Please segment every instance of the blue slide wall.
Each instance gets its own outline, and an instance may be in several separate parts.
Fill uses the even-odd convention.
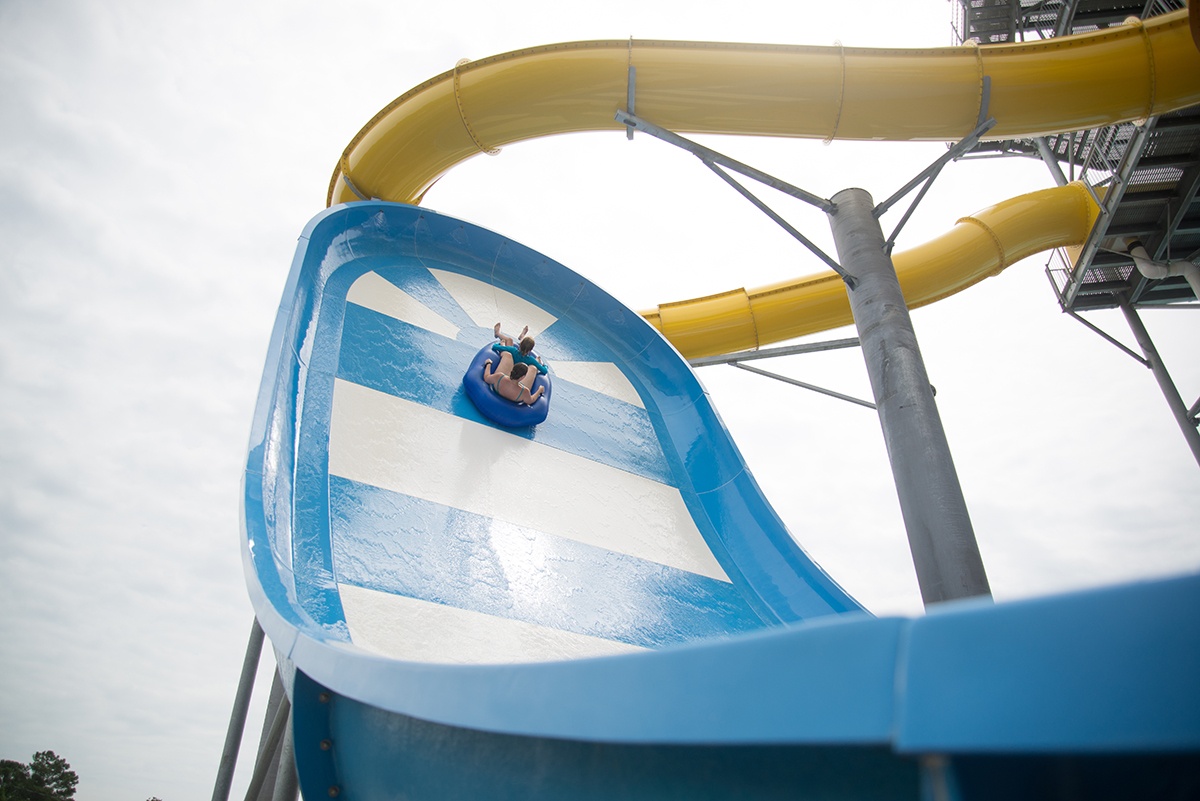
[[[298,768],[305,794],[445,798],[779,797],[908,798],[952,780],[967,797],[994,797],[986,787],[1041,788],[1068,769],[1101,788],[1137,787],[1147,774],[1185,783],[1200,775],[1200,576],[995,606],[980,602],[945,604],[920,619],[874,619],[805,555],[763,497],[687,362],[640,317],[570,269],[490,231],[416,207],[366,201],[328,209],[306,228],[280,305],[256,413],[244,482],[245,565],[252,602],[291,683]],[[510,331],[530,322],[555,383],[551,416],[533,428],[506,429],[483,418],[462,390],[462,374],[498,319]],[[920,759],[927,754],[954,754],[953,761]]]

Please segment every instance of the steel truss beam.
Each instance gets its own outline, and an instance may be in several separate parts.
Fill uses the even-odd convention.
[[[763,202],[730,176],[724,169],[731,170],[816,207],[828,214],[833,208],[832,202],[690,140],[625,111],[618,111],[615,116],[616,120],[628,126],[628,131],[639,130],[691,153],[732,187],[795,238],[835,272],[849,285],[853,285],[854,279],[842,269],[840,264]]]
[[[1145,355],[1145,361],[1152,372],[1176,421],[1180,428],[1197,464],[1200,465],[1200,432],[1194,411],[1200,404],[1200,400],[1190,409],[1184,405],[1182,398],[1145,327],[1133,306],[1123,293],[1115,298],[1125,316],[1137,343]]]
[[[746,351],[718,356],[696,358],[689,361],[694,368],[721,364],[725,364],[821,394],[873,409],[877,408],[874,403],[775,373],[746,365],[743,362],[763,359],[846,348],[859,347],[859,338],[842,339],[750,351]]]
[[[926,605],[968,597],[990,597],[990,589],[964,499],[908,311],[878,218],[899,198],[923,182],[927,186],[945,164],[971,145],[960,143],[877,207],[868,193],[860,189],[844,189],[831,200],[818,197],[620,110],[615,119],[692,153],[830,265],[836,263],[718,167],[726,167],[821,208],[829,219],[839,257],[850,269],[835,268],[845,283],[875,400],[872,404],[742,364],[740,357],[723,360],[739,368],[876,409],[881,424],[921,593]],[[967,139],[975,139],[993,125],[995,120],[985,119]]]

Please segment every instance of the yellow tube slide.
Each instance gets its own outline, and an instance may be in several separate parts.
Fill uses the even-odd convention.
[[[915,308],[954,294],[1028,256],[1049,248],[1082,244],[1094,222],[1099,209],[1082,183],[1073,183],[1008,200],[961,219],[948,233],[920,246],[892,256],[908,307]],[[688,358],[735,352],[854,323],[843,280],[831,270],[805,278],[770,285],[751,290],[739,289],[716,295],[661,305],[643,314]]]
[[[1192,42],[1186,10],[1094,33],[1015,45],[926,49],[879,49],[626,40],[565,43],[522,50],[465,63],[410,90],[378,113],[348,145],[332,177],[327,200],[331,204],[371,197],[415,204],[441,175],[467,158],[511,143],[552,134],[621,128],[613,116],[627,105],[628,66],[637,66],[636,107],[638,115],[674,132],[868,140],[957,140],[974,130],[982,111],[998,120],[988,137],[1000,139],[1090,128],[1154,115],[1200,103],[1200,52]],[[768,308],[772,318],[812,316],[827,321],[801,325],[813,331],[843,324],[844,288],[824,275],[812,279],[659,307],[659,325],[686,356],[726,352],[791,337],[798,333],[764,334],[761,324]],[[927,303],[963,288],[1015,260],[1012,253],[1029,252],[1025,241],[1061,241],[1025,227],[1041,228],[1042,211],[1018,213],[1029,201],[1019,199],[966,219],[948,235],[895,259],[904,287],[921,287],[912,304]],[[966,266],[958,260],[988,251],[988,242],[997,232],[984,218],[1003,219],[1008,238],[991,242],[1000,261]],[[1084,215],[1072,221],[1069,242],[1083,239],[1078,229],[1093,213],[1077,200],[1058,202]],[[983,110],[984,78],[990,78],[990,100]],[[1079,197],[1079,189],[1051,193],[1049,197]],[[907,276],[908,264],[920,265],[920,278]],[[714,331],[743,332],[725,342]],[[757,338],[747,340],[744,331],[758,328]]]
[[[516,51],[463,64],[408,91],[377,114],[349,144],[331,181],[329,204],[357,200],[345,177],[366,197],[415,203],[441,174],[468,157],[514,142],[559,133],[621,128],[613,114],[626,106],[628,65],[637,66],[636,108],[639,115],[674,132],[871,140],[958,140],[973,130],[979,117],[984,75],[991,78],[990,114],[999,122],[988,136],[998,139],[1084,129],[1147,116],[1200,103],[1200,54],[1192,42],[1185,11],[1090,34],[1015,45],[902,50],[621,40],[566,43]]]

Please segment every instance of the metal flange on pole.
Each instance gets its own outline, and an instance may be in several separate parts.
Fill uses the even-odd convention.
[[[963,495],[906,304],[869,193],[861,189],[846,189],[832,197],[836,209],[829,214],[840,262],[855,281],[846,286],[886,444],[924,605],[968,597],[990,596],[990,589]]]

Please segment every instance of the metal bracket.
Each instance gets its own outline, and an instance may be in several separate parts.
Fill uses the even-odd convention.
[[[981,85],[981,99],[979,112],[977,118],[977,127],[983,124],[989,118],[990,102],[991,76],[983,75]]]
[[[1043,162],[1047,167],[1051,174],[1057,186],[1063,186],[1070,182],[1058,163],[1056,155],[1051,148],[1047,137],[1043,136],[1035,139],[1035,145]]]
[[[874,403],[810,384],[794,379],[737,362],[733,362],[732,366],[760,375],[778,380],[795,386],[856,404],[873,410],[877,407]]]
[[[359,190],[351,180],[347,172],[343,171],[342,176],[343,181],[353,194],[362,201],[366,201],[371,199]]]
[[[1095,325],[1085,319],[1076,312],[1064,306],[1061,309],[1067,314],[1104,339],[1116,347],[1147,368],[1151,367],[1150,361],[1137,353]]]
[[[860,338],[855,337],[821,342],[782,346],[774,348],[761,349],[750,351],[743,351],[716,356],[700,357],[690,360],[689,364],[693,367],[698,367],[754,360],[856,347],[860,346]]]
[[[626,112],[631,116],[635,114],[636,67],[631,64],[628,68]],[[627,127],[626,131],[627,139],[632,141],[634,137],[634,127]]]
[[[702,160],[727,168],[758,181],[777,190],[815,206],[827,214],[835,210],[835,205],[831,200],[820,197],[706,147],[660,127],[631,113],[617,111],[615,119],[629,127],[645,132],[691,153]]]
[[[855,286],[855,279],[842,268],[840,264],[727,173],[726,169],[731,170],[812,205],[831,215],[836,209],[836,205],[830,200],[816,195],[653,124],[631,113],[619,110],[615,116],[616,120],[626,125],[628,130],[639,130],[693,154],[721,178],[806,247],[823,262],[837,273],[851,289]]]
[[[956,159],[975,146],[982,135],[996,125],[996,120],[990,117],[983,121],[966,137],[951,147],[940,157],[902,187],[886,200],[876,205],[872,214],[878,219],[902,198],[918,185],[923,184],[920,190],[885,243],[885,251],[890,255],[900,231],[907,222],[931,186],[933,181],[948,162]],[[985,80],[985,92],[991,82]]]
[[[1198,465],[1200,465],[1200,433],[1194,411],[1200,407],[1200,400],[1189,409],[1185,406],[1181,395],[1148,332],[1127,295],[1123,293],[1115,293],[1114,297],[1126,319],[1137,343],[1145,356],[1148,367],[1151,371]]]
[[[795,345],[752,351],[744,351],[736,353],[710,357],[702,357],[690,360],[690,364],[695,367],[725,364],[795,386],[873,409],[877,408],[874,403],[764,370],[743,364],[746,361],[861,346],[858,337],[821,342]]]

